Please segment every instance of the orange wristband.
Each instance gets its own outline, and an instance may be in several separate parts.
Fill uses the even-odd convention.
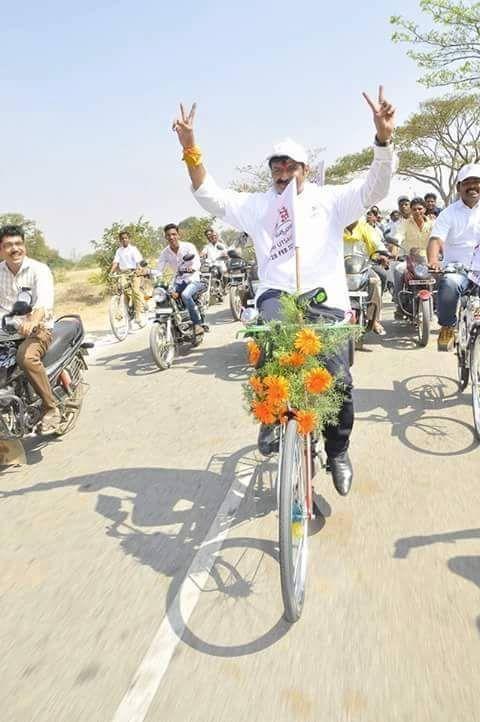
[[[198,146],[192,146],[192,147],[184,149],[182,160],[190,167],[197,167],[201,165],[202,161],[202,152]]]

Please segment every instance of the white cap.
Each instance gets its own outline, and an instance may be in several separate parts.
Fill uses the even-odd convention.
[[[285,139],[274,145],[272,150],[267,159],[268,162],[272,157],[281,156],[286,156],[299,163],[308,164],[308,158],[307,153],[304,147],[289,138],[285,138]]]
[[[462,167],[459,172],[457,178],[457,184],[469,178],[480,178],[480,164],[476,163],[471,163],[473,164],[468,164]]]

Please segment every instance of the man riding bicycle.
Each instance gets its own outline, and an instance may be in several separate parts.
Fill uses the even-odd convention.
[[[457,179],[457,192],[461,198],[440,212],[432,229],[427,253],[429,265],[438,270],[450,264],[457,264],[470,268],[474,249],[480,242],[480,164],[468,164],[460,170]],[[470,284],[466,274],[459,272],[446,274],[439,281],[437,300],[438,319],[441,327],[438,342],[438,351],[452,351],[455,342],[456,312],[458,301]],[[443,263],[439,261],[440,252],[443,256]]]
[[[330,320],[343,319],[349,306],[343,259],[343,229],[361,216],[367,208],[387,196],[395,161],[391,140],[394,127],[394,107],[384,98],[381,86],[377,104],[364,94],[373,112],[376,130],[374,160],[364,180],[340,187],[322,187],[306,181],[308,169],[306,151],[296,143],[288,139],[274,147],[268,158],[273,187],[266,192],[249,193],[221,189],[207,172],[202,162],[202,153],[195,143],[193,126],[195,104],[188,115],[181,105],[181,116],[173,125],[183,149],[183,159],[187,165],[195,198],[204,209],[231,225],[249,234],[254,244],[258,265],[259,287],[257,293],[257,306],[262,317],[267,321],[280,316],[280,297],[282,293],[293,293],[297,290],[296,277],[295,244],[289,231],[284,208],[279,199],[291,181],[296,184],[296,199],[295,230],[302,227],[300,270],[301,292],[305,293],[321,287],[326,290],[329,308],[319,307],[318,311]],[[348,452],[349,440],[353,424],[352,378],[350,374],[347,349],[331,358],[327,368],[335,375],[343,375],[344,399],[337,425],[325,428],[326,451],[336,490],[343,495],[347,494],[351,486],[353,474]],[[267,454],[275,451],[276,435],[273,426],[260,427],[259,444],[260,451]]]
[[[142,316],[144,308],[144,302],[141,287],[141,276],[144,275],[141,269],[142,255],[136,246],[130,243],[130,237],[128,231],[124,230],[119,233],[119,246],[114,257],[111,268],[111,273],[127,273],[133,271],[137,271],[132,277],[131,289],[135,316],[135,321],[139,327],[144,327],[146,323]]]

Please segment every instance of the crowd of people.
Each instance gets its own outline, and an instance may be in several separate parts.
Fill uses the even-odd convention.
[[[402,288],[406,265],[405,260],[397,261],[398,256],[414,252],[417,258],[427,262],[427,248],[434,223],[441,210],[437,204],[437,195],[430,191],[424,197],[416,196],[411,199],[404,195],[398,198],[398,207],[389,214],[384,217],[377,205],[372,206],[361,219],[346,227],[343,238],[345,255],[360,253],[375,259],[372,263],[369,279],[369,295],[368,318],[372,331],[382,336],[386,333],[381,323],[383,298],[389,278],[393,287],[393,299],[396,304],[395,319],[404,319],[404,313],[399,302],[399,294]]]
[[[395,110],[380,90],[377,103],[364,94],[372,112],[375,129],[373,162],[362,182],[327,188],[307,181],[308,161],[306,150],[289,138],[274,146],[267,159],[272,185],[266,192],[250,193],[221,188],[207,172],[194,133],[195,105],[188,114],[181,105],[181,114],[173,126],[182,147],[193,194],[203,209],[252,238],[258,270],[257,308],[264,321],[281,318],[281,294],[306,293],[315,320],[344,321],[350,311],[344,264],[344,252],[361,251],[370,258],[376,251],[384,252],[373,265],[369,283],[372,302],[371,329],[379,335],[386,334],[381,322],[382,298],[390,281],[396,303],[406,267],[398,259],[400,249],[408,253],[415,249],[433,269],[444,263],[470,265],[474,249],[480,242],[480,165],[470,164],[461,169],[457,181],[458,200],[441,212],[434,192],[413,198],[400,196],[397,208],[384,218],[377,204],[387,197],[397,161],[392,142]],[[43,403],[45,430],[53,430],[60,417],[41,361],[52,341],[53,280],[46,266],[27,258],[23,230],[15,225],[0,229],[0,251],[4,259],[0,265],[0,315],[5,315],[26,283],[33,294],[33,310],[28,318],[18,318],[18,359]],[[351,487],[353,471],[348,451],[354,416],[349,352],[347,348],[325,360],[326,367],[338,381],[343,400],[338,421],[323,428],[328,464],[337,492],[345,496]],[[194,299],[199,287],[200,254],[194,246],[181,240],[178,226],[172,222],[164,228],[167,245],[158,258],[157,274],[170,267],[174,274],[175,293],[183,299],[197,334],[204,332]],[[450,350],[453,346],[457,301],[470,282],[459,266],[457,272],[441,278],[438,285],[439,350]],[[111,271],[142,271],[141,254],[131,245],[128,233],[122,231]],[[261,425],[258,442],[260,451],[267,456],[278,448],[278,434],[272,425]],[[203,256],[208,260],[218,260],[224,251],[213,228],[207,230]],[[316,301],[319,288],[327,301]],[[139,304],[135,309],[136,320],[141,324]],[[396,315],[401,317],[401,308],[397,305]]]

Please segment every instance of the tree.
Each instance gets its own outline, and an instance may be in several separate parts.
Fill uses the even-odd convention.
[[[47,264],[53,268],[72,265],[69,261],[60,257],[59,252],[49,247],[46,242],[43,233],[38,227],[36,221],[26,218],[23,214],[17,213],[0,214],[0,226],[10,224],[22,226],[25,234],[25,241],[29,257]]]
[[[419,110],[397,129],[395,136],[395,144],[399,154],[399,175],[415,179],[433,187],[447,205],[456,193],[456,178],[459,168],[468,163],[480,160],[480,103],[477,95],[462,95],[451,97],[433,99],[421,103]],[[343,183],[368,168],[373,158],[373,149],[364,149],[359,153],[342,157],[326,170],[327,183]]]
[[[236,168],[241,177],[234,180],[231,185],[234,190],[251,192],[265,192],[270,188],[272,183],[270,171],[267,163],[263,163],[258,165],[250,165],[250,164]],[[311,181],[323,184],[324,178],[324,162],[319,155],[325,150],[322,148],[314,148],[307,151],[309,156],[307,178]]]
[[[390,22],[397,28],[392,37],[393,42],[403,42],[414,46],[407,53],[418,65],[424,73],[419,81],[428,87],[437,86],[449,86],[466,89],[466,84],[480,86],[480,3],[467,4],[453,0],[420,0],[420,8],[431,17],[436,26],[432,29],[424,29],[414,22],[399,16],[391,17]]]
[[[148,221],[141,217],[137,221],[126,224],[118,222],[114,222],[110,227],[105,228],[101,239],[90,241],[93,247],[100,267],[100,277],[102,282],[107,284],[110,271],[114,256],[119,244],[118,234],[123,230],[128,231],[131,243],[137,247],[146,260],[152,261],[158,254],[162,247],[163,232],[161,228],[156,228]]]
[[[220,234],[220,238],[223,243],[228,246],[232,246],[237,244],[240,238],[241,234],[239,231],[232,228],[221,230]]]
[[[205,231],[212,226],[213,222],[215,219],[211,217],[187,217],[178,224],[180,233],[181,240],[192,243],[195,245],[198,251],[202,250],[207,240],[205,235]]]

